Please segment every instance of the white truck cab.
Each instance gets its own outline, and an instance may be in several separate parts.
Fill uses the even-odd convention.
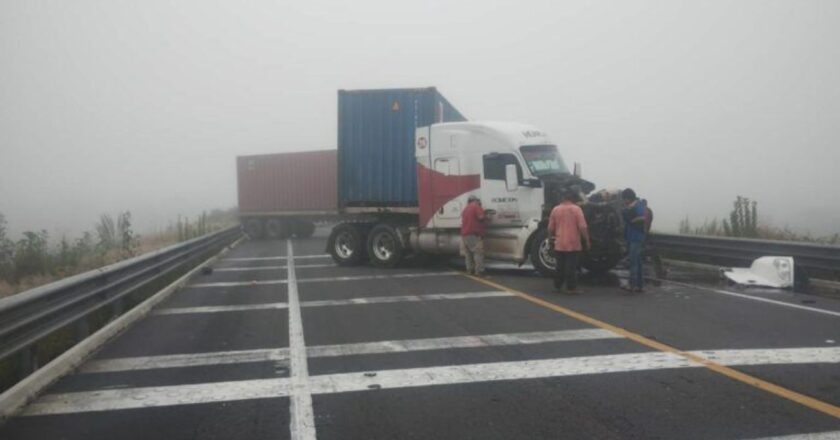
[[[552,175],[570,175],[569,171],[550,138],[544,132],[533,126],[509,122],[457,122],[437,124],[416,129],[415,153],[418,167],[419,224],[412,241],[420,251],[434,253],[457,253],[462,211],[471,195],[480,197],[484,209],[494,211],[487,224],[488,230],[485,240],[486,257],[522,263],[528,258],[527,242],[539,228],[544,217],[545,192],[541,178]]]

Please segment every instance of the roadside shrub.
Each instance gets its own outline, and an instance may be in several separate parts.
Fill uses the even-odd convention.
[[[120,214],[118,218],[117,227],[119,239],[119,247],[124,257],[129,257],[134,256],[139,245],[139,236],[136,235],[132,229],[131,224],[131,213],[128,211]]]
[[[5,217],[1,212],[0,214],[0,279],[9,279],[13,271],[14,265],[14,257],[15,247],[13,242],[7,236],[7,225]]]
[[[823,237],[816,237],[809,234],[797,233],[787,227],[781,228],[761,222],[758,214],[757,201],[741,196],[737,196],[728,219],[717,220],[719,219],[705,220],[700,226],[693,226],[687,216],[680,221],[678,229],[680,234],[691,235],[722,236],[752,238],[787,241],[807,242],[836,245],[840,243],[840,232],[832,235]]]
[[[14,275],[12,281],[17,282],[21,279],[28,276],[41,275],[49,272],[50,266],[50,257],[48,249],[48,233],[43,230],[37,233],[32,231],[27,231],[23,233],[23,237],[17,243],[15,248],[14,263]]]
[[[203,235],[236,224],[238,220],[236,209],[205,211],[193,221],[179,216],[177,224],[171,224],[166,229],[147,236],[141,236],[134,231],[131,212],[126,211],[114,216],[102,214],[92,231],[86,231],[80,237],[73,239],[63,236],[51,245],[47,231],[25,231],[17,242],[8,237],[6,218],[0,212],[0,297],[24,291],[69,276],[119,261],[140,254]]]

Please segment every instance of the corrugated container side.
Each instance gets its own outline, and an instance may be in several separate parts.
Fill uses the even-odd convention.
[[[360,206],[397,206],[410,207],[417,206],[417,192],[416,161],[414,155],[414,143],[415,129],[437,122],[454,122],[467,120],[434,88],[418,89],[401,89],[338,91],[338,162],[339,198],[341,207]]]
[[[243,156],[237,158],[238,196],[240,213],[293,212],[333,212],[337,210],[337,155],[336,150],[319,151]]]

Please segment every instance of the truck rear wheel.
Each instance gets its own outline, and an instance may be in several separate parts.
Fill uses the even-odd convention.
[[[392,268],[398,265],[402,260],[405,251],[395,228],[387,224],[379,224],[372,229],[368,236],[367,246],[368,254],[370,261],[373,266],[384,268]]]
[[[247,220],[244,224],[245,232],[253,239],[262,239],[264,231],[263,224],[262,220],[254,218]]]
[[[341,224],[334,227],[328,239],[328,251],[336,263],[341,266],[354,266],[363,262],[365,257],[365,244],[363,232],[359,226],[351,224]]]
[[[540,274],[547,277],[553,277],[555,273],[556,261],[553,252],[550,246],[549,237],[548,233],[546,229],[539,229],[535,234],[531,242],[530,249],[530,255],[531,263]]]
[[[313,222],[305,221],[296,221],[293,225],[294,235],[299,238],[309,238],[314,234],[316,227]]]
[[[289,224],[283,220],[279,219],[270,219],[265,222],[265,234],[268,238],[273,239],[286,239],[291,235],[290,232]]]

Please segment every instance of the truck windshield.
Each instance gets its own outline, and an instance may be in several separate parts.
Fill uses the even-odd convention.
[[[541,176],[551,174],[569,174],[569,171],[557,150],[556,145],[534,145],[532,146],[525,146],[521,147],[521,152],[526,164],[532,173],[536,176]]]

